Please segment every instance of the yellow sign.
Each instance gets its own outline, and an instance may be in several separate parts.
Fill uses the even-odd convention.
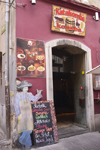
[[[84,71],[82,71],[82,74],[84,74]]]
[[[3,34],[4,33],[6,29],[6,25],[4,24],[1,28],[1,34]]]
[[[11,91],[11,97],[13,97],[13,93]]]
[[[85,36],[86,24],[86,16],[87,16],[86,14],[75,11],[68,9],[57,6],[54,6],[53,4],[52,13],[52,25],[51,30],[53,31],[62,32],[64,33],[77,35],[81,36]]]

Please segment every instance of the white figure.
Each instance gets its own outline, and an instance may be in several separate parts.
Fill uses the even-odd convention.
[[[28,81],[23,81],[16,87],[21,90],[22,90],[22,92],[18,92],[15,97],[15,110],[16,118],[18,121],[17,129],[18,133],[22,133],[21,137],[20,137],[19,141],[22,145],[23,146],[22,150],[23,149],[28,146],[30,146],[26,144],[29,143],[25,140],[27,139],[29,142],[31,147],[32,143],[31,140],[30,135],[33,129],[34,125],[31,107],[30,101],[31,103],[31,101],[34,102],[38,101],[42,96],[41,94],[42,90],[38,90],[37,88],[37,94],[35,96],[30,92],[28,92],[28,87],[31,87],[32,85],[33,84],[26,82]],[[28,135],[28,137],[24,136],[27,135]],[[23,142],[24,140],[24,144]]]
[[[28,90],[28,87],[24,87],[23,89],[23,93],[26,94]]]

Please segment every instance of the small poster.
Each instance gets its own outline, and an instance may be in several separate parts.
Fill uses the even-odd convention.
[[[37,147],[53,144],[57,142],[58,142],[58,134],[56,122],[55,111],[54,107],[54,103],[52,101],[48,102],[50,101],[39,101],[41,102],[32,103],[31,106],[32,104],[32,109],[34,124],[33,137],[34,141],[34,145]]]
[[[52,12],[52,25],[51,30],[53,31],[65,33],[69,34],[73,34],[81,36],[85,36],[86,24],[86,14],[79,12],[68,9],[62,7],[56,6],[53,5]]]
[[[100,90],[100,75],[99,74],[95,74],[94,76],[93,74],[93,86],[94,90]]]
[[[17,49],[16,53],[17,63],[17,76],[26,77],[27,77],[44,78],[45,76],[45,52],[44,43],[43,41],[39,41],[27,39],[23,39],[17,38]]]

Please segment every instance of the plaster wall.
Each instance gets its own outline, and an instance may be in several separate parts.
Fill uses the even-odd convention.
[[[8,98],[6,98],[5,93],[5,77],[6,79],[5,71],[6,67],[5,69],[6,56],[5,58],[6,46],[6,31],[4,31],[1,35],[1,29],[3,25],[6,25],[5,18],[6,7],[6,3],[2,3],[1,1],[0,6],[0,51],[1,51],[3,55],[2,56],[2,86],[0,86],[0,126],[5,133],[8,134],[10,134],[5,131],[8,131],[10,127],[9,125],[9,121],[10,121],[8,117],[8,115],[10,112],[11,109],[11,113],[13,109],[14,99],[14,98],[15,97],[11,98],[11,102],[10,104],[6,101],[8,101]],[[10,16],[9,23],[9,82],[11,92],[12,90],[13,96],[14,96],[16,87],[16,68],[15,63],[16,65],[15,56],[15,43],[16,45],[15,36],[15,18],[16,20],[15,15],[16,17],[15,13],[15,9],[12,7],[10,7],[9,10],[9,18]],[[10,105],[10,110],[7,108],[9,108],[8,106]],[[8,123],[7,125],[7,120],[5,119],[8,119]],[[11,114],[11,120],[12,118],[12,113]],[[12,124],[11,127],[12,129]]]
[[[74,0],[77,2],[88,5],[93,7],[94,6],[100,9],[100,0]]]
[[[2,29],[1,31],[2,26],[5,24],[5,4],[4,3],[0,3],[0,53],[1,51],[3,56],[2,57],[2,85],[0,87],[0,126],[5,133],[6,133],[6,113],[5,98],[5,55],[3,55],[5,52],[5,32],[1,34]]]
[[[11,132],[11,136],[14,129],[15,122],[15,118],[14,103],[14,99],[16,92],[16,10],[12,7],[10,7],[10,14],[9,23],[10,21],[9,26],[9,80],[10,90],[9,88],[10,96],[10,127],[9,127]],[[15,0],[13,3],[13,6],[15,6]],[[12,0],[11,1],[12,3]]]
[[[89,65],[91,64],[85,64],[86,68],[87,71],[92,68],[98,66],[96,65],[100,65],[100,63],[97,59],[97,49],[99,49],[100,45],[99,41],[100,25],[100,20],[96,21],[93,19],[94,11],[82,8],[66,2],[60,1],[56,1],[56,0],[52,2],[48,0],[49,1],[38,0],[35,5],[31,5],[30,1],[24,0],[25,5],[26,3],[26,8],[20,5],[16,6],[16,37],[23,38],[31,39],[40,40],[44,41],[46,43],[49,41],[53,41],[53,43],[54,43],[56,39],[70,39],[69,43],[73,42],[74,41],[78,41],[78,46],[80,46],[80,42],[81,43],[90,49],[91,49],[91,55],[89,50],[87,53],[90,54],[88,58],[88,55],[84,56],[87,63],[88,59],[92,60],[91,67]],[[77,36],[68,34],[53,32],[51,31],[52,11],[52,5],[55,5],[63,7],[77,11],[82,12],[87,14],[86,30],[86,34],[85,37]],[[42,79],[37,79],[21,78],[21,80],[25,80],[25,79],[33,84],[33,86],[30,90],[34,95],[38,86],[43,89],[43,99],[41,100],[53,100],[53,95],[50,93],[53,89],[52,85],[49,81],[50,80]],[[94,106],[93,93],[93,89],[92,82],[90,84],[90,80],[92,81],[92,75],[88,76],[89,75],[85,76],[86,81],[88,81],[86,84],[86,88],[85,90],[87,99],[87,109],[86,113],[88,125],[93,127],[95,123],[89,123],[92,121],[90,116],[94,114],[94,109],[93,107],[91,112],[88,112],[88,107]],[[50,86],[49,90],[51,91],[46,91],[46,82],[48,85],[48,81]],[[50,50],[50,55],[46,53],[46,61],[47,59],[47,58],[51,59],[51,52]],[[51,69],[52,62],[45,61],[47,62],[50,69]],[[51,81],[52,76],[52,72],[50,72],[49,76],[48,74],[48,79],[50,79]],[[92,95],[89,96],[87,92],[91,91]],[[16,0],[16,3],[21,3],[21,1],[20,0]],[[45,49],[47,50],[46,51],[51,48],[50,44],[49,47]],[[58,43],[60,44],[60,40]],[[76,42],[74,44],[75,47]],[[88,87],[87,89],[87,85],[89,85]],[[99,106],[100,108],[100,104],[98,104]],[[100,113],[100,111],[97,112]]]
[[[93,19],[94,11],[81,8],[82,7],[76,7],[73,5],[68,3],[62,2],[58,2],[54,1],[54,3],[50,3],[50,1],[46,2],[41,0],[36,1],[36,5],[31,5],[30,1],[24,0],[24,3],[28,5],[26,7],[18,6],[17,5],[16,12],[16,37],[32,39],[39,40],[43,40],[41,41],[47,42],[54,39],[62,38],[66,38],[76,40],[83,43],[91,49],[92,65],[92,67],[94,67],[100,64],[100,62],[97,61],[97,48],[98,50],[100,45],[99,42],[100,20],[98,21],[96,21]],[[67,34],[55,32],[51,31],[52,12],[52,5],[55,5],[82,12],[87,14],[86,30],[86,34],[85,37],[78,36]],[[15,1],[18,3],[21,3],[20,0]]]
[[[95,130],[100,131],[100,114],[95,114],[94,118],[95,122]]]
[[[73,62],[74,66],[74,71],[75,73],[74,78],[75,76],[74,81],[74,92],[75,98],[74,96],[75,102],[75,117],[76,115],[75,120],[76,122],[82,124],[86,125],[86,107],[81,107],[79,102],[79,98],[85,98],[85,74],[82,74],[82,71],[85,71],[85,54],[81,54],[79,55],[75,55],[74,58],[74,64]],[[81,85],[83,88],[83,90],[80,89]],[[86,99],[85,102],[86,104]]]

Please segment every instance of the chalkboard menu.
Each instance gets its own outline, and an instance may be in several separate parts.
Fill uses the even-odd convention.
[[[41,102],[32,103],[32,111],[34,123],[33,137],[34,141],[34,145],[37,147],[43,146],[46,145],[53,144],[57,142],[58,142],[58,135],[56,121],[55,113],[54,104],[52,101],[39,101]]]

